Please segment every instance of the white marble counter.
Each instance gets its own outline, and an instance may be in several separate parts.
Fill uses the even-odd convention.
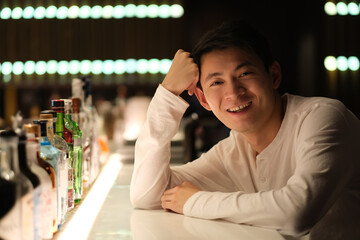
[[[133,166],[132,164],[123,164],[120,169],[117,177],[106,198],[104,203],[97,216],[87,239],[94,240],[126,239],[145,240],[160,240],[181,239],[192,240],[190,239],[222,240],[241,239],[252,240],[267,239],[265,240],[285,239],[276,231],[255,227],[241,225],[219,220],[216,221],[197,219],[162,210],[145,210],[133,209],[130,203],[129,196],[129,187]]]

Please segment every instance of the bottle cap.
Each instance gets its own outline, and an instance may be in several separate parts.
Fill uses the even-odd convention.
[[[73,113],[78,113],[80,112],[80,108],[81,102],[80,98],[73,97],[72,99],[71,97],[72,103],[72,109]]]
[[[52,107],[64,107],[64,100],[62,99],[58,99],[50,101],[52,102]]]
[[[65,107],[65,114],[67,114],[71,113],[72,109],[71,111],[72,105],[72,100],[70,99],[61,99],[64,101]]]
[[[51,101],[52,105],[52,110],[56,111],[57,112],[64,112],[64,100],[60,99],[55,99],[57,100],[53,100]]]
[[[44,110],[39,113],[41,114],[52,114],[54,119],[55,117],[56,119],[57,115],[56,111],[52,110]]]
[[[53,120],[53,117],[55,117],[51,114],[44,114],[40,113],[40,120]]]

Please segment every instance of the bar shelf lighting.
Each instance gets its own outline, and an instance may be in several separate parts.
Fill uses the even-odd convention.
[[[37,74],[35,75],[54,74],[64,75],[69,74],[91,74],[96,75],[103,74],[107,75],[116,74],[160,74],[166,74],[171,66],[172,60],[168,59],[154,59],[129,59],[107,60],[84,60],[58,61],[54,60],[44,61],[29,61],[23,62],[19,61],[13,62],[6,62],[0,63],[0,74],[7,76],[12,74],[17,75],[25,74],[28,75]]]
[[[343,56],[337,56],[339,57],[331,56],[327,56],[324,60],[324,64],[325,68],[329,71],[333,71],[337,70],[344,71],[350,70],[351,71],[358,71],[360,66],[360,63],[358,57],[354,56],[347,57]]]
[[[85,5],[79,6],[74,5],[69,7],[65,6],[59,6],[59,7],[52,5],[47,7],[41,6],[35,8],[31,6],[28,6],[24,8],[18,7],[13,8],[5,7],[0,10],[0,18],[5,20],[10,19],[78,19],[111,19],[134,18],[180,18],[184,15],[184,10],[182,6],[178,4],[169,5],[165,4],[158,5],[154,4],[147,5],[141,4],[139,5],[131,4],[119,5],[113,6],[109,5],[103,6],[98,5],[92,6]]]
[[[326,14],[331,16],[338,15],[342,16],[349,15],[356,16],[360,15],[360,4],[358,4],[354,2],[344,3],[346,2],[337,2],[336,4],[333,2],[326,2],[324,6],[324,10]]]

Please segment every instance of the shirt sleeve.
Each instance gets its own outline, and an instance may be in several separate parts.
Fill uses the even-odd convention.
[[[178,130],[181,119],[188,105],[182,98],[178,97],[159,85],[157,90],[149,106],[145,123],[140,135],[137,140],[135,147],[135,156],[134,169],[131,182],[130,193],[130,199],[134,207],[148,209],[155,209],[161,207],[161,197],[166,189],[174,187],[188,181],[201,189],[212,190],[218,189],[222,191],[230,191],[234,185],[225,172],[221,163],[215,153],[216,149],[213,150],[194,161],[184,165],[170,168],[171,148],[171,140]]]
[[[296,236],[305,234],[329,209],[339,197],[354,174],[354,159],[351,155],[355,150],[355,143],[359,141],[359,122],[355,121],[358,126],[350,126],[340,107],[317,107],[311,111],[304,113],[303,120],[297,130],[296,141],[296,167],[294,175],[290,177],[286,185],[280,189],[250,193],[239,191],[230,193],[202,191],[195,194],[186,202],[183,210],[185,215],[208,219],[223,219],[237,223],[242,223],[280,230],[283,234]],[[352,127],[356,127],[357,133],[353,131]]]
[[[149,105],[146,121],[135,145],[135,154],[134,169],[131,182],[130,193],[130,199],[134,207],[151,209],[152,208],[159,208],[161,205],[160,199],[162,194],[168,186],[171,176],[171,171],[169,166],[170,158],[170,146],[172,137],[176,134],[182,117],[188,105],[184,100],[168,91],[163,87],[159,85]]]

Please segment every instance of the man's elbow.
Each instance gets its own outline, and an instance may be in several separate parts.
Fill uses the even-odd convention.
[[[314,218],[312,218],[301,216],[295,214],[295,215],[286,220],[286,222],[283,227],[280,231],[282,234],[287,235],[294,237],[300,237],[305,235],[309,233],[312,228],[316,223],[316,221],[314,221]]]
[[[130,201],[132,205],[134,208],[145,209],[159,209],[161,208],[161,204],[160,200],[154,200],[153,198],[149,198],[149,197],[131,192],[130,193]]]
[[[305,235],[309,233],[312,227],[312,226],[302,224],[298,224],[294,223],[293,224],[287,223],[284,228],[279,231],[281,234],[286,235],[293,237],[300,237]]]

